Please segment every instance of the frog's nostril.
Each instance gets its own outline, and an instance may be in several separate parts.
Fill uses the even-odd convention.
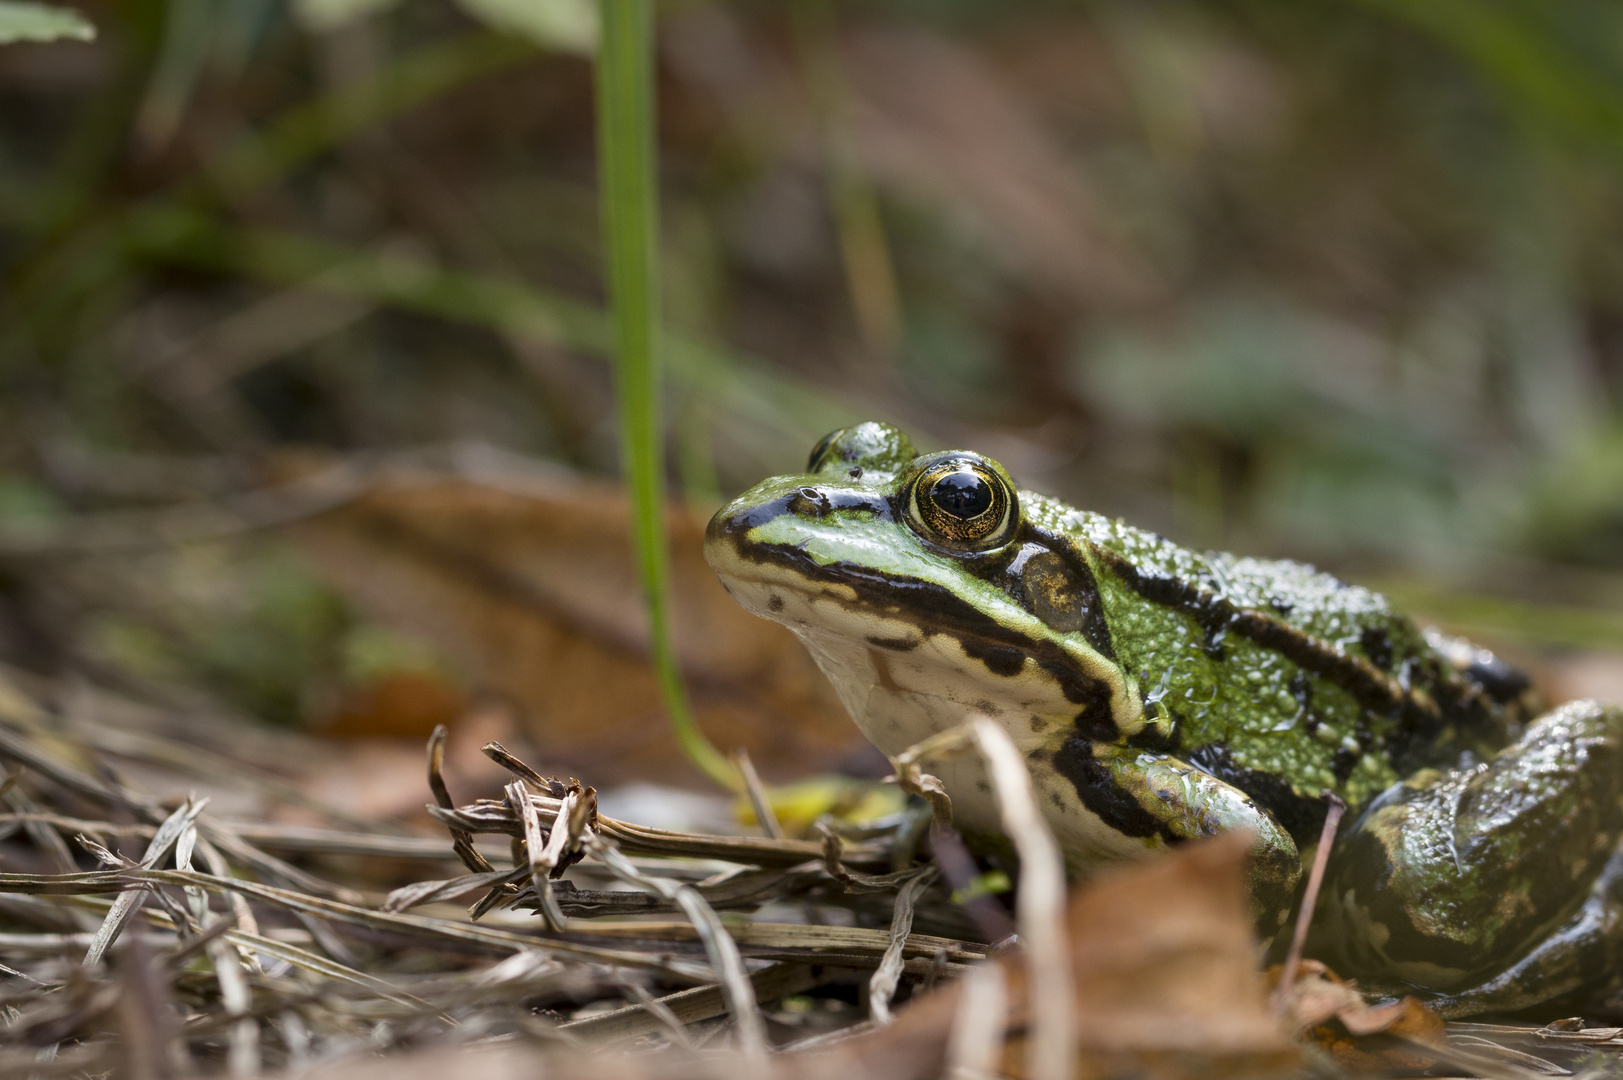
[[[801,487],[787,500],[790,511],[800,516],[821,517],[832,509],[828,499],[824,493],[812,487]]]

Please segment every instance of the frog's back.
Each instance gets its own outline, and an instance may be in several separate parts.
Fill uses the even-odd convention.
[[[1464,751],[1486,752],[1503,744],[1520,715],[1515,701],[1498,699],[1437,649],[1415,625],[1380,595],[1299,563],[1192,552],[1154,534],[1038,496],[1022,494],[1030,520],[1038,527],[1079,538],[1079,554],[1091,566],[1117,662],[1136,681],[1151,722],[1134,738],[1147,748],[1171,751],[1251,794],[1302,840],[1322,818],[1321,791],[1332,790],[1356,807],[1417,767],[1451,763]]]

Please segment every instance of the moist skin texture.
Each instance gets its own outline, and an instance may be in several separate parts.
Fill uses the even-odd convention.
[[[1260,930],[1269,937],[1285,926],[1300,881],[1303,851],[1318,840],[1328,790],[1352,807],[1335,853],[1315,940],[1317,950],[1372,986],[1420,992],[1455,1014],[1524,1006],[1600,982],[1595,969],[1623,937],[1610,860],[1623,827],[1623,716],[1617,708],[1578,702],[1537,721],[1528,680],[1479,649],[1423,632],[1379,595],[1297,563],[1188,551],[1155,534],[1016,488],[999,464],[967,450],[920,456],[896,428],[867,423],[835,433],[817,447],[807,473],[767,479],[718,512],[707,530],[706,556],[731,595],[749,611],[789,626],[804,642],[867,737],[889,755],[981,714],[1003,725],[1027,759],[1039,800],[1073,873],[1220,831],[1248,829],[1254,836],[1251,888]],[[972,841],[998,847],[997,807],[979,762],[961,756],[938,766],[958,824]]]

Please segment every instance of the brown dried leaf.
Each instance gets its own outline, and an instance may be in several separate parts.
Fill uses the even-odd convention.
[[[357,501],[290,530],[324,573],[354,602],[386,623],[431,641],[462,668],[478,687],[504,695],[518,706],[522,726],[547,755],[546,766],[613,781],[697,775],[674,748],[648,661],[640,593],[630,558],[625,500],[617,487],[585,482],[558,469],[509,463],[458,470],[389,470]],[[743,745],[770,779],[833,767],[863,744],[826,681],[788,630],[748,615],[727,597],[702,557],[703,520],[675,506],[670,512],[673,632],[701,726],[720,748]]]
[[[1077,985],[1077,1078],[1131,1077],[1153,1080],[1238,1076],[1261,1078],[1285,1075],[1300,1065],[1300,1051],[1271,1011],[1266,982],[1254,966],[1251,924],[1242,881],[1249,839],[1232,837],[1187,846],[1158,859],[1105,874],[1076,892],[1068,910]],[[544,1074],[553,1080],[609,1080],[748,1077],[772,1080],[916,1080],[943,1075],[951,1033],[960,1022],[960,983],[921,998],[899,1012],[895,1023],[819,1050],[779,1054],[757,1063],[733,1054],[689,1055],[671,1049],[655,1054],[556,1054],[541,1061],[533,1051],[505,1050],[460,1056],[437,1052],[412,1058],[322,1066],[306,1075],[317,1080],[363,1080],[411,1080],[476,1075],[485,1080]],[[1004,1074],[1021,1077],[1026,1001],[1021,957],[1002,958],[1011,1000]]]
[[[1285,1002],[1286,1013],[1297,1030],[1306,1031],[1312,1039],[1349,1067],[1368,1070],[1387,1069],[1424,1069],[1440,1061],[1438,1055],[1426,1053],[1424,1043],[1447,1048],[1444,1021],[1413,996],[1381,1005],[1370,1005],[1354,985],[1341,979],[1318,961],[1304,960]],[[1277,979],[1278,968],[1269,973]]]
[[[453,723],[466,712],[468,704],[460,690],[443,677],[431,673],[401,670],[388,672],[365,682],[345,695],[317,726],[321,733],[332,738],[360,738],[383,737],[424,739],[439,725]]]
[[[1254,942],[1243,880],[1248,838],[1232,837],[1184,847],[1164,857],[1103,874],[1073,894],[1068,915],[1075,972],[1078,1077],[1139,1076],[1166,1079],[1236,1075],[1260,1077],[1286,1072],[1300,1061],[1300,1052],[1270,1009],[1267,984],[1254,965]],[[942,1066],[949,1033],[958,1021],[960,990],[956,985],[902,1010],[895,1025],[830,1051],[859,1075],[931,1075]],[[1003,960],[1012,1003],[1002,1071],[1018,1078],[1025,1056],[1022,1037],[1026,1020],[1024,964],[1016,957]],[[887,1073],[897,1046],[906,1047],[907,1069]],[[821,1076],[849,1076],[833,1066]]]

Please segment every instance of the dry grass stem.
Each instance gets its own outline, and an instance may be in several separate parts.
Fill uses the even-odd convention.
[[[781,841],[786,835],[772,807],[770,798],[746,748],[739,747],[734,750],[734,760],[744,783],[745,791],[757,821],[768,838]]]
[[[172,722],[96,691],[94,714],[142,717],[140,729],[104,729],[86,714],[55,717],[0,678],[0,760],[7,764],[0,844],[20,858],[0,869],[1,1004],[19,1011],[10,1033],[49,1033],[50,1060],[0,1047],[1,1065],[44,1077],[108,1071],[135,1052],[158,1072],[183,1067],[247,1078],[353,1049],[512,1039],[547,1047],[656,1043],[698,1048],[724,1040],[745,1059],[766,1064],[776,1044],[829,1045],[832,1032],[868,1030],[855,991],[871,972],[881,1011],[908,985],[957,977],[987,956],[984,943],[955,934],[965,922],[937,887],[929,864],[892,864],[902,823],[865,831],[860,840],[705,834],[652,828],[599,815],[592,789],[543,776],[498,743],[485,750],[515,777],[498,798],[456,803],[445,780],[445,731],[429,739],[425,789],[446,835],[439,839],[352,817],[297,789],[274,759],[231,759],[229,720],[195,716]],[[107,758],[141,762],[128,776],[167,776],[167,790],[246,793],[266,809],[244,822],[218,816],[208,798],[159,796],[98,763]],[[118,1014],[120,994],[132,978],[154,989],[141,1016]],[[838,1008],[808,1031],[784,1000],[829,1001]],[[136,970],[119,957],[133,931],[146,958]],[[481,923],[446,909],[472,894]],[[460,863],[469,873],[405,876]],[[139,860],[117,854],[118,843],[140,844]],[[136,1023],[148,1025],[138,1047],[126,1035]]]
[[[1346,803],[1332,792],[1326,791],[1327,814],[1321,830],[1321,835],[1303,894],[1291,940],[1274,996],[1275,1011],[1282,1011],[1289,996],[1302,956],[1330,852],[1334,844],[1339,824],[1346,810]]]
[[[896,895],[889,941],[879,966],[869,979],[870,1012],[873,1022],[882,1028],[893,1020],[890,1005],[903,970],[904,954],[912,926],[914,904],[920,892],[936,878],[937,872],[934,867],[928,867],[909,878]]]
[[[515,1070],[597,1080],[755,1076],[802,1080],[985,1078],[1022,1056],[1028,1076],[1062,1079],[1112,1003],[1083,982],[1090,1015],[1074,1016],[1060,858],[1039,816],[1020,755],[996,726],[978,721],[914,747],[895,762],[901,785],[929,797],[941,821],[951,810],[925,766],[942,755],[974,753],[983,760],[1021,863],[1015,902],[1020,948],[992,964],[990,938],[1004,938],[1002,901],[985,895],[959,905],[948,896],[977,873],[972,857],[940,832],[919,857],[925,807],[861,830],[821,823],[818,839],[702,833],[653,828],[600,815],[592,788],[541,774],[499,743],[485,749],[513,778],[494,797],[456,802],[445,781],[446,733],[429,740],[425,784],[440,837],[377,821],[355,825],[273,771],[286,763],[253,755],[236,764],[186,762],[187,746],[229,747],[232,721],[193,716],[166,723],[99,691],[94,714],[147,718],[137,733],[95,729],[90,713],[54,715],[0,675],[0,800],[0,959],[0,1072],[45,1078],[108,1074],[260,1076],[402,1054],[402,1076],[416,1077],[413,1054],[498,1045]],[[1471,1031],[1427,1059],[1493,1076],[1522,1075],[1549,1038],[1518,1029]],[[234,821],[218,813],[247,794],[260,809]],[[105,765],[136,751],[146,768],[124,772]],[[1116,929],[1110,949],[1134,953],[1132,933]],[[1152,1039],[1183,1046],[1176,1024]],[[601,1057],[610,1045],[636,1057]]]
[[[991,720],[980,716],[913,746],[893,760],[898,775],[926,794],[940,787],[937,780],[919,771],[919,762],[976,749],[982,757],[998,799],[1004,832],[1011,838],[1020,857],[1020,885],[1017,895],[1018,928],[1031,982],[1032,1034],[1028,1044],[1027,1067],[1031,1075],[1049,1080],[1066,1080],[1073,1075],[1073,999],[1069,938],[1065,923],[1065,868],[1059,849],[1036,803],[1025,762],[1005,731]]]
[[[985,965],[975,969],[965,978],[948,1046],[945,1074],[947,1080],[989,1080],[997,1074],[1003,1046],[1004,1029],[1000,1021],[1007,1011],[1007,990],[1003,971],[998,965]]]

